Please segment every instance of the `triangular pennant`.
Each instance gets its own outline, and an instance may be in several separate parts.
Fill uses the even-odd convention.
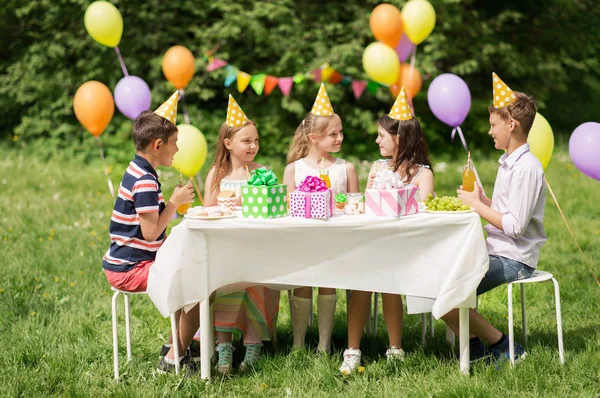
[[[507,106],[516,101],[516,97],[513,91],[493,72],[492,76],[493,80],[493,106],[496,108],[501,108]]]
[[[369,81],[367,85],[367,89],[370,93],[374,95],[377,91],[379,87],[379,83],[378,83],[374,81]]]
[[[344,76],[341,82],[342,86],[346,86],[351,85],[351,84],[353,81],[352,77],[348,76]]]
[[[212,72],[213,71],[224,67],[228,65],[227,62],[217,58],[213,58],[210,62],[207,68],[208,72]]]
[[[241,71],[240,70],[237,74],[237,84],[239,93],[243,93],[249,84],[251,79],[251,75]]]
[[[266,75],[267,74],[262,73],[261,74],[253,75],[251,79],[250,84],[254,90],[258,95],[262,95],[265,83]]]
[[[170,98],[157,108],[154,113],[155,113],[164,118],[168,120],[175,125],[176,123],[177,110],[179,95],[179,91],[177,91],[172,94]]]
[[[237,69],[234,67],[230,65],[229,64],[226,68],[226,72],[225,79],[224,83],[225,87],[230,87],[232,83],[236,81],[237,77]]]
[[[293,84],[293,80],[292,77],[282,77],[278,78],[278,83],[277,83],[284,96],[288,96],[291,90]]]
[[[324,83],[321,83],[320,88],[313,106],[311,112],[312,113],[318,116],[330,116],[334,114],[334,112],[326,89]]]
[[[231,94],[229,96],[226,123],[229,127],[237,127],[249,122],[249,120],[241,108],[237,103]]]
[[[319,67],[313,71],[314,79],[317,82],[321,82],[322,80],[322,69]]]
[[[405,89],[406,88],[402,87],[399,94],[396,99],[394,104],[389,112],[388,116],[396,120],[401,120],[405,121],[413,118],[408,99],[406,95]]]
[[[352,88],[356,99],[359,99],[364,91],[367,85],[366,81],[359,80],[355,80],[350,84],[352,84]]]
[[[343,81],[343,76],[338,72],[334,70],[334,71],[329,79],[329,83],[330,82],[333,84],[338,84]]]
[[[335,71],[335,69],[326,64],[327,65],[323,67],[321,71],[321,81],[326,82],[328,82]]]
[[[267,96],[271,94],[272,90],[276,87],[278,82],[278,78],[273,76],[266,76],[266,77],[264,85],[264,94]]]
[[[301,73],[299,73],[293,76],[293,82],[297,84],[299,84],[303,82],[305,80],[306,76],[303,74]]]

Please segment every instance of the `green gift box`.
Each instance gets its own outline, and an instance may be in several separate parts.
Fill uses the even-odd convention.
[[[242,216],[246,218],[256,218],[260,219],[275,218],[286,216],[288,212],[287,207],[287,185],[283,184],[277,184],[269,186],[265,185],[254,186],[250,185],[242,187]]]

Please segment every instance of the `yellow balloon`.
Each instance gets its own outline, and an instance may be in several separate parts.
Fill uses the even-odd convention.
[[[365,71],[370,78],[375,81],[384,84],[391,85],[397,82],[400,65],[397,54],[394,49],[380,42],[373,42],[364,51],[362,60]]]
[[[547,167],[553,152],[554,144],[554,138],[552,128],[546,119],[541,114],[537,113],[528,136],[528,144],[529,142],[531,152],[536,156],[541,163],[544,169]]]
[[[402,9],[402,14],[404,25],[404,32],[411,42],[418,45],[428,37],[434,29],[436,21],[436,14],[432,5],[426,0],[411,0],[406,3]]]
[[[200,171],[206,160],[207,154],[207,142],[200,130],[193,126],[188,124],[182,124],[177,126],[178,130],[178,138],[177,145],[179,149],[174,158],[172,163],[172,167],[188,177],[194,176]]]
[[[101,44],[110,47],[116,47],[119,43],[121,39],[123,31],[123,22],[122,17],[118,9],[112,4],[105,1],[96,1],[87,8],[84,18],[85,28],[92,38]]]

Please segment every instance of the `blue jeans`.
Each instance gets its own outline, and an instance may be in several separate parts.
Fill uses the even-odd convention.
[[[531,276],[535,269],[515,260],[504,257],[493,255],[489,255],[489,269],[480,283],[477,289],[477,296],[487,292],[492,289],[505,283],[509,283],[514,281],[528,278]]]

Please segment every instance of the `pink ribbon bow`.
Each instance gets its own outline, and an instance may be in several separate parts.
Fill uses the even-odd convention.
[[[317,177],[313,176],[309,176],[305,178],[297,189],[298,190],[304,192],[320,192],[325,191],[328,189],[325,182],[321,179]]]

